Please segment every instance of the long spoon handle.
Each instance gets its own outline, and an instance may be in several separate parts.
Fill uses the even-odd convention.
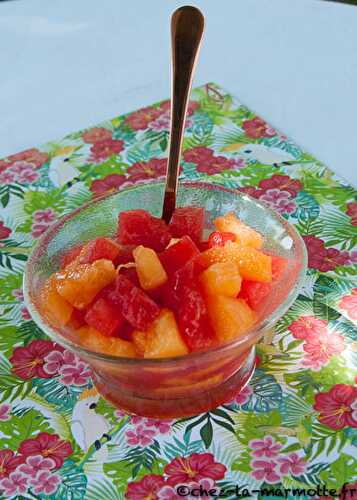
[[[171,112],[170,146],[169,151],[165,192],[162,217],[168,224],[175,208],[180,159],[185,121],[194,71],[201,42],[204,29],[204,18],[201,12],[197,8],[190,6],[182,6],[173,13],[171,21],[172,56]]]

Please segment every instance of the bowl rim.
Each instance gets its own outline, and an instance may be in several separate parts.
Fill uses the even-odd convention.
[[[56,330],[41,314],[32,298],[31,279],[31,274],[35,261],[42,255],[44,250],[53,237],[67,221],[74,219],[77,214],[88,208],[109,198],[131,191],[146,189],[151,186],[165,186],[164,181],[156,180],[148,183],[125,187],[119,190],[98,196],[63,216],[48,228],[46,232],[42,234],[35,244],[26,263],[23,278],[24,301],[35,323],[56,343],[60,343],[84,356],[88,358],[93,357],[100,361],[105,361],[110,363],[139,364],[147,366],[154,365],[162,365],[172,362],[194,361],[210,355],[224,353],[245,344],[249,347],[249,340],[259,336],[259,332],[267,330],[273,326],[288,310],[299,294],[303,286],[307,270],[307,250],[303,239],[294,226],[285,219],[277,212],[265,203],[254,198],[236,188],[229,188],[220,184],[196,181],[180,181],[178,191],[182,187],[201,189],[218,190],[236,195],[242,199],[246,199],[265,210],[283,226],[293,239],[294,243],[299,246],[301,254],[301,267],[284,301],[274,308],[268,316],[264,317],[241,337],[203,351],[192,352],[185,355],[156,358],[135,358],[116,356],[88,349],[72,341]]]

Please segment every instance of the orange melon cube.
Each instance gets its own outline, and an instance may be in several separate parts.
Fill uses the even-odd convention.
[[[132,332],[132,336],[133,342],[137,352],[140,356],[144,356],[145,349],[146,343],[146,336],[147,336],[146,332],[138,330],[136,330]]]
[[[100,290],[112,282],[116,276],[116,272],[112,261],[104,259],[100,259],[90,264],[82,264],[78,265],[73,269],[71,265],[62,271],[56,273],[54,278],[56,285],[57,292],[75,308],[82,309],[89,305]]]
[[[250,329],[256,320],[256,315],[252,309],[248,306],[244,300],[220,295],[214,296],[210,295],[206,299],[210,320],[214,330],[220,342],[226,342],[231,341],[241,336]]]
[[[271,257],[252,247],[241,245],[235,242],[228,241],[224,247],[213,247],[207,250],[200,255],[199,261],[204,267],[208,267],[213,264],[219,262],[234,262],[238,265],[239,272],[243,279],[261,282],[271,282],[272,278],[272,272]]]
[[[133,254],[136,265],[136,269],[141,287],[145,290],[153,290],[164,284],[167,281],[168,277],[164,268],[161,263],[159,258],[154,250],[140,245],[133,250]]]
[[[240,221],[232,211],[214,220],[214,224],[220,232],[230,232],[235,234],[237,243],[259,249],[263,246],[263,236],[258,232],[252,228]]]
[[[173,313],[167,309],[163,309],[157,318],[152,324],[147,332],[146,342],[144,356],[146,358],[158,358],[185,355],[189,353],[188,349],[180,334],[175,318]]]
[[[100,332],[93,328],[88,326],[83,326],[78,331],[80,344],[87,349],[95,352],[99,352],[115,356],[124,357],[135,357],[137,356],[135,347],[133,343],[117,337],[109,337],[101,334]]]
[[[212,265],[201,274],[199,279],[205,293],[209,295],[214,295],[218,294],[232,297],[236,297],[240,291],[242,279],[239,273],[238,267],[236,263],[232,261],[227,262],[218,262]]]
[[[41,293],[41,302],[46,314],[55,322],[60,325],[66,325],[70,321],[74,307],[64,299],[57,291],[55,282],[52,276],[47,281]]]

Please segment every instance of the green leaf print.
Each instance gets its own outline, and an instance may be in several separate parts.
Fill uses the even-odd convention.
[[[10,301],[15,302],[18,300],[13,294],[14,290],[22,290],[23,273],[7,273],[5,277],[0,277],[0,304],[4,301]]]
[[[349,455],[342,453],[337,460],[330,464],[328,466],[324,471],[320,473],[320,477],[325,483],[328,488],[332,489],[334,488],[338,490],[343,484],[347,484],[355,482],[356,478],[357,464],[357,460]]]
[[[59,411],[65,411],[73,407],[76,402],[78,397],[84,388],[77,388],[74,386],[66,386],[59,383],[57,379],[48,379],[34,378],[33,381],[33,385],[37,393],[45,399],[49,403],[57,405]]]
[[[213,427],[210,419],[208,419],[204,426],[201,427],[200,431],[200,435],[207,449],[210,445],[211,445],[213,437]]]
[[[183,441],[179,440],[174,435],[173,439],[173,443],[166,443],[164,446],[164,453],[169,461],[173,460],[176,456],[187,456],[193,453],[200,453],[203,449],[203,444],[201,439],[193,441],[190,441],[191,432],[185,432],[184,436]]]
[[[132,477],[134,478],[145,473],[152,471],[155,465],[157,458],[160,453],[160,444],[155,440],[153,444],[147,447],[143,448],[139,446],[130,449],[125,456],[125,461],[131,469]]]
[[[268,434],[276,434],[281,424],[281,415],[278,410],[274,410],[266,413],[242,412],[232,416],[236,424],[236,436],[239,442],[248,447],[250,440],[262,438]],[[275,437],[279,440],[278,436]]]
[[[1,422],[1,427],[0,448],[8,447],[14,451],[18,449],[22,441],[35,437],[40,432],[51,432],[47,419],[38,411],[34,409],[32,409],[21,415],[12,415],[9,420]]]
[[[115,485],[114,480],[112,481],[106,477],[101,477],[100,481],[94,480],[88,484],[86,489],[85,496],[86,500],[124,500],[123,493],[118,489],[118,485]],[[126,489],[126,483],[124,484],[125,478],[126,477],[119,474],[119,478],[124,486],[123,490]],[[112,475],[111,470],[105,471],[109,478],[111,475],[116,476],[117,474],[114,469]],[[104,464],[104,469],[110,464]]]
[[[0,353],[0,402],[5,402],[3,401],[11,402],[19,398],[23,399],[31,392],[32,388],[32,380],[24,380],[12,375],[11,368],[11,363],[5,358]]]
[[[40,210],[44,210],[50,207],[57,212],[61,213],[65,205],[62,191],[58,189],[54,189],[50,191],[26,191],[24,198],[24,210],[27,214],[32,215],[34,211]]]
[[[81,469],[77,468],[75,463],[69,460],[64,463],[59,472],[61,476],[61,482],[59,487],[55,493],[51,497],[52,500],[82,500],[85,498],[85,494],[87,485],[87,477]]]
[[[282,390],[280,386],[272,375],[266,375],[262,370],[256,369],[256,370],[250,382],[250,386],[253,390],[253,394],[248,402],[243,405],[242,409],[246,411],[265,412],[278,408],[280,406],[282,399]]]

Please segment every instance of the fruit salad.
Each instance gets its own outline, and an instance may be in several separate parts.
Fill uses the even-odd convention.
[[[163,358],[184,356],[190,353],[207,350],[243,337],[260,318],[265,306],[274,294],[274,287],[283,279],[288,263],[287,259],[264,251],[264,239],[261,234],[238,219],[234,213],[227,213],[214,220],[214,230],[207,234],[204,209],[196,207],[176,208],[169,225],[144,210],[129,210],[119,214],[116,238],[100,237],[71,249],[62,257],[61,269],[48,278],[41,292],[42,307],[51,322],[74,332],[75,341],[89,350],[121,357],[146,358]]]

